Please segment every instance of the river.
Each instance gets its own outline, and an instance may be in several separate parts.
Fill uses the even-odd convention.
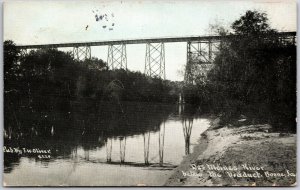
[[[7,186],[56,186],[60,185],[71,186],[135,186],[139,185],[156,186],[162,186],[174,170],[181,162],[185,155],[190,154],[197,143],[201,135],[209,126],[210,120],[206,117],[202,117],[198,110],[186,105],[172,105],[137,103],[125,103],[121,105],[108,105],[99,105],[92,109],[84,104],[77,105],[73,104],[72,109],[66,114],[56,112],[38,113],[40,117],[36,117],[27,123],[32,129],[24,135],[17,134],[17,138],[7,137],[4,146],[13,148],[28,149],[51,150],[51,154],[45,154],[47,158],[40,158],[38,154],[18,154],[9,152],[5,153],[4,175],[3,180]]]

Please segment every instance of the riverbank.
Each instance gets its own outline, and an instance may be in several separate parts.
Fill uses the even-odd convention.
[[[220,128],[219,123],[219,119],[213,119],[211,126],[206,132],[202,134],[198,144],[194,149],[193,153],[187,156],[177,168],[167,181],[165,185],[170,186],[294,186],[296,182],[296,134],[271,132],[271,126],[267,124],[257,125],[244,125],[237,127],[230,125],[224,126]]]

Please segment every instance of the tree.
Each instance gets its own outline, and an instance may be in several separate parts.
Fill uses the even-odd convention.
[[[249,11],[246,11],[245,15],[241,16],[242,17],[234,22],[233,22],[232,26],[231,26],[234,31],[235,34],[242,35],[255,35],[264,33],[268,33],[275,30],[271,29],[268,23],[268,19],[266,13],[261,13],[257,11],[253,11],[247,10]]]
[[[222,42],[215,60],[215,65],[208,75],[209,84],[211,88],[211,97],[224,97],[216,104],[229,107],[237,107],[246,108],[253,107],[252,113],[257,113],[261,110],[268,110],[264,117],[270,113],[267,117],[272,116],[281,117],[279,123],[288,122],[292,121],[295,115],[295,106],[296,98],[295,94],[296,86],[296,46],[293,44],[285,44],[278,40],[278,32],[270,27],[266,13],[260,13],[256,11],[248,11],[231,25],[234,34],[240,35],[238,37]]]
[[[5,89],[8,90],[11,88],[10,83],[11,83],[16,80],[18,73],[19,68],[19,64],[18,63],[20,50],[18,50],[14,42],[9,40],[4,42],[4,77]]]

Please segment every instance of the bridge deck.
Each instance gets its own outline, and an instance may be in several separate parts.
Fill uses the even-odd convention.
[[[91,46],[103,46],[108,45],[129,44],[136,44],[157,43],[162,43],[160,42],[169,43],[175,42],[204,41],[210,41],[208,40],[214,41],[223,40],[236,37],[240,37],[236,35],[228,35],[226,36],[200,36],[180,37],[158,38],[137,39],[123,40],[104,41],[88,42],[68,43],[50,44],[28,45],[17,45],[18,48],[23,49],[28,49],[45,48],[49,48],[70,47]],[[296,36],[296,32],[281,32],[277,35],[281,37]]]

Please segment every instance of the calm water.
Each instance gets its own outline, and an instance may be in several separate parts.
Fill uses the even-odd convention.
[[[15,134],[6,136],[5,145],[7,147],[50,149],[52,154],[43,154],[52,158],[39,158],[37,154],[30,153],[19,155],[12,153],[5,153],[4,182],[8,185],[39,185],[50,186],[54,185],[97,186],[106,185],[110,186],[121,185],[163,185],[174,169],[182,160],[185,155],[191,153],[200,136],[209,126],[209,119],[199,117],[199,110],[181,105],[158,105],[139,103],[123,103],[120,108],[111,104],[98,106],[109,108],[95,112],[98,108],[93,109],[89,106],[74,105],[67,115],[52,113],[43,113],[40,120],[36,117],[27,123],[31,128],[25,135]]]

